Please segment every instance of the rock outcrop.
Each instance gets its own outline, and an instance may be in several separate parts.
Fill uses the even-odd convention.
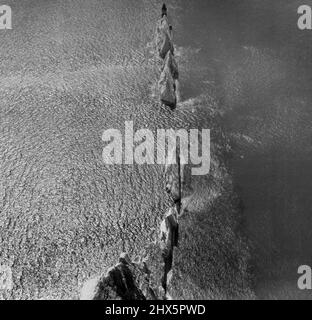
[[[168,106],[173,109],[175,108],[177,102],[176,98],[175,89],[175,85],[174,80],[171,74],[169,69],[165,67],[162,73],[161,74],[160,79],[158,83],[160,97],[160,101],[165,105]]]
[[[119,263],[98,278],[92,279],[86,282],[81,291],[81,300],[154,300],[157,298],[152,288],[150,288],[150,272],[145,261],[136,262],[132,262],[127,253],[122,253],[119,259]]]
[[[168,106],[172,109],[176,108],[177,101],[176,86],[176,82],[179,76],[178,67],[176,62],[174,58],[174,47],[173,40],[172,27],[169,23],[167,15],[167,10],[162,9],[162,18],[158,21],[156,29],[155,41],[156,47],[156,51],[159,57],[162,61],[162,65],[160,77],[158,84],[160,100],[162,104]]]

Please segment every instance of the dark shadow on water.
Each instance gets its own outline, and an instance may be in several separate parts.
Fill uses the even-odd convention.
[[[189,1],[184,5],[183,32],[179,39],[181,45],[201,49],[193,58],[187,82],[184,86],[191,84],[187,96],[195,95],[205,90],[204,81],[211,80],[215,85],[220,108],[224,113],[224,128],[232,139],[233,155],[230,165],[236,189],[243,202],[246,232],[254,244],[255,280],[256,292],[260,298],[303,298],[297,287],[297,268],[303,264],[312,264],[312,218],[311,214],[312,200],[310,193],[312,186],[312,139],[312,97],[311,93],[312,79],[311,63],[312,47],[309,34],[298,32],[296,10],[298,1],[283,2],[279,1],[240,1]]]

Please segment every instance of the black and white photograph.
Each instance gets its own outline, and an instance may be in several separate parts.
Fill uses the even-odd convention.
[[[0,0],[0,302],[19,300],[105,301],[103,315],[127,315],[134,318],[141,314],[207,315],[207,305],[198,301],[261,300],[312,300],[312,0]],[[154,308],[152,301],[177,302],[165,312]],[[149,310],[134,306],[133,301],[151,301]]]

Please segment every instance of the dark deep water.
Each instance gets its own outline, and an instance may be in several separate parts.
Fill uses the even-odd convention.
[[[223,113],[223,126],[231,138],[232,154],[230,165],[237,191],[243,201],[245,229],[254,246],[255,290],[259,298],[297,298],[302,296],[297,287],[297,270],[300,265],[312,263],[312,217],[311,213],[312,201],[310,194],[312,187],[312,172],[311,168],[312,154],[312,94],[311,90],[312,80],[311,57],[312,51],[311,32],[297,29],[297,8],[303,2],[290,0],[284,1],[228,0],[226,1],[189,1],[183,5],[182,20],[184,33],[179,36],[179,43],[199,49],[198,58],[194,65],[193,81],[209,84],[209,78],[213,74],[212,84],[217,88],[220,107]],[[200,90],[206,90],[198,84],[189,92],[185,88],[186,98],[198,94]],[[304,3],[312,5],[312,0]]]

